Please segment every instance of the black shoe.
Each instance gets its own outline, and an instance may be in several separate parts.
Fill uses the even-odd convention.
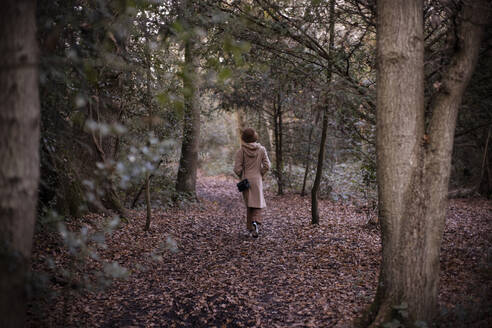
[[[255,220],[252,224],[253,227],[252,234],[253,237],[256,238],[258,237],[259,227],[258,229],[258,224]]]

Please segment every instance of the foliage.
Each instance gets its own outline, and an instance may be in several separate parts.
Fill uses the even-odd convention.
[[[52,242],[44,251],[53,255],[43,255],[44,266],[31,273],[30,288],[30,294],[31,300],[34,304],[34,317],[47,310],[52,301],[56,299],[62,300],[65,309],[69,308],[77,296],[93,291],[103,291],[107,288],[116,280],[127,279],[129,275],[129,271],[114,261],[109,261],[101,258],[100,251],[108,248],[106,241],[120,224],[120,219],[116,216],[103,221],[80,225],[71,222],[67,222],[55,212],[51,211],[44,216],[38,233],[42,233],[43,237]],[[63,256],[65,262],[63,266],[59,266],[59,256]],[[60,318],[64,321],[68,319],[65,314]],[[57,288],[53,288],[53,284],[57,285]]]
[[[234,156],[239,146],[239,136],[237,135],[236,120],[232,114],[220,113],[215,113],[206,118],[202,127],[199,162],[201,169],[208,175],[232,175],[233,161]]]

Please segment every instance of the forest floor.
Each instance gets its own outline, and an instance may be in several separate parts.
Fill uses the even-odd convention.
[[[143,232],[146,211],[132,211],[129,220],[105,238],[106,248],[98,247],[99,259],[87,259],[74,270],[75,275],[69,283],[61,268],[71,263],[67,251],[61,251],[60,240],[56,233],[38,232],[35,237],[33,267],[35,272],[48,272],[48,284],[52,297],[35,297],[30,305],[29,325],[33,327],[350,327],[354,317],[358,316],[374,297],[381,254],[379,227],[366,224],[366,217],[352,206],[325,200],[320,201],[321,222],[319,226],[310,226],[310,199],[291,194],[282,197],[267,193],[267,208],[259,238],[255,239],[246,233],[244,218],[245,211],[233,178],[223,177],[200,177],[198,191],[199,203],[163,211],[154,210],[150,232]],[[440,327],[490,327],[492,296],[492,204],[484,200],[451,200],[444,236],[441,259],[440,302],[442,315]],[[75,292],[76,282],[85,275],[95,282],[102,261],[117,262],[131,272],[126,279],[116,280],[103,290],[84,290]],[[101,225],[102,218],[94,214],[73,223],[72,228],[86,227],[89,233]]]

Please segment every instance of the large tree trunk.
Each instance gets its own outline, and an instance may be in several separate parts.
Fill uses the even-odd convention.
[[[457,51],[441,81],[443,86],[431,103],[431,115],[426,132],[424,116],[424,77],[423,0],[379,0],[378,7],[377,56],[378,60],[377,93],[377,173],[379,197],[379,214],[382,230],[382,261],[376,298],[363,321],[363,326],[379,327],[395,318],[411,327],[417,321],[432,322],[438,310],[439,254],[447,207],[447,196],[454,132],[458,110],[463,92],[472,74],[478,55],[482,29],[474,20],[481,16],[479,4],[485,5],[485,1],[470,1],[464,3],[458,35]],[[409,314],[408,318],[402,317],[394,307],[399,305]]]
[[[199,64],[199,57],[197,51],[197,43],[196,36],[185,41],[185,63],[183,79],[184,107],[185,105],[183,136],[181,152],[176,188],[177,192],[184,192],[196,195],[196,183],[198,164],[199,138],[200,130],[200,114],[198,70]],[[193,12],[192,7],[193,5],[191,0],[187,0],[185,3],[184,13],[187,26],[191,33],[190,16]]]
[[[2,327],[24,327],[26,307],[26,280],[32,244],[32,239],[35,219],[39,174],[39,126],[40,118],[38,88],[38,74],[37,70],[38,52],[35,35],[35,1],[23,0],[4,0],[0,6],[0,179],[0,319]]]
[[[320,185],[323,171],[323,167],[325,156],[325,148],[327,136],[328,122],[328,114],[329,104],[325,103],[323,110],[322,133],[318,156],[318,160],[315,178],[311,192],[311,211],[312,217],[311,224],[319,224],[318,199]],[[334,39],[335,35],[334,31],[335,21],[335,0],[330,0],[330,25],[329,29],[330,33],[329,48],[329,54],[332,54],[334,47]],[[328,75],[327,81],[330,85],[332,74],[332,63],[330,58],[327,75]]]

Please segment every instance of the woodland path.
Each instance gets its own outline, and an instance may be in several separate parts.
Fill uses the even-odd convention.
[[[352,318],[360,313],[374,296],[380,257],[379,229],[366,225],[365,214],[356,212],[352,206],[337,204],[324,200],[320,202],[321,223],[317,228],[310,225],[310,200],[296,195],[276,196],[267,194],[268,207],[259,239],[252,238],[245,232],[244,209],[233,179],[229,177],[202,177],[199,182],[198,193],[200,203],[187,208],[155,212],[150,232],[142,233],[145,211],[133,211],[130,222],[123,225],[107,239],[107,249],[98,250],[103,259],[116,262],[132,271],[125,281],[117,281],[104,292],[87,292],[64,305],[59,299],[43,317],[31,316],[31,326],[116,327],[350,327]],[[441,305],[450,311],[446,320],[453,320],[453,327],[459,327],[455,305],[463,303],[462,311],[477,311],[475,323],[471,325],[461,318],[464,327],[484,327],[491,318],[490,310],[491,282],[487,272],[487,251],[491,251],[492,221],[492,206],[485,201],[457,201],[451,202],[443,249]],[[177,252],[171,252],[165,241],[169,235],[177,244]],[[38,241],[35,245],[38,250],[44,248],[49,241]],[[41,268],[43,263],[35,252],[35,268]],[[99,268],[96,263],[88,263],[86,271]],[[60,263],[66,260],[63,255],[59,255]],[[95,218],[87,218],[88,225]]]

